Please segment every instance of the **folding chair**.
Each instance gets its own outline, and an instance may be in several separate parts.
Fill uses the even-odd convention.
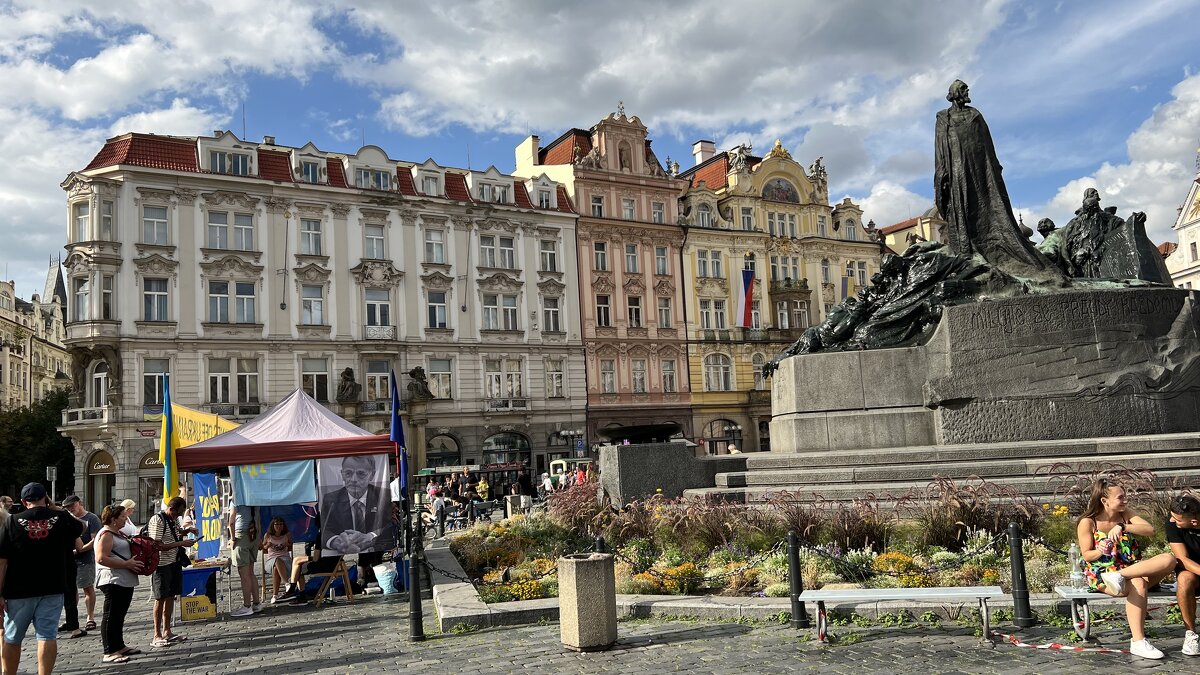
[[[309,573],[307,578],[323,578],[324,580],[317,592],[314,601],[314,607],[318,607],[327,600],[327,594],[331,585],[335,579],[341,578],[348,601],[353,602],[354,592],[349,576],[348,569],[343,558],[340,557],[335,567],[329,573]]]

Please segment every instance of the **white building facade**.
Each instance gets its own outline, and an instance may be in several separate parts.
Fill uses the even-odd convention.
[[[1174,285],[1179,288],[1195,289],[1200,288],[1200,171],[1194,179],[1190,182],[1186,198],[1180,208],[1177,220],[1173,227],[1177,234],[1178,244],[1167,256],[1165,261]]]

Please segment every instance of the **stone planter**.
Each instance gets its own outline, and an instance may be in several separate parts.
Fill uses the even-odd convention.
[[[613,555],[594,553],[571,555],[558,559],[561,641],[566,648],[576,651],[595,651],[607,649],[615,643],[617,638],[617,622],[614,563]]]

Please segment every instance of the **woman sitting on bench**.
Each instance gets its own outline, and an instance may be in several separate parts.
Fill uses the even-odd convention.
[[[1124,488],[1104,478],[1094,483],[1087,509],[1078,521],[1077,538],[1085,565],[1084,572],[1091,590],[1126,599],[1126,612],[1131,632],[1130,654],[1149,659],[1162,659],[1164,654],[1149,643],[1144,633],[1148,591],[1175,568],[1175,557],[1166,553],[1142,561],[1137,540],[1132,535],[1151,537],[1155,531],[1154,526],[1128,509]]]

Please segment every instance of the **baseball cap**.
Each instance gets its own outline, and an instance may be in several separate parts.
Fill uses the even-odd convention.
[[[23,501],[39,501],[46,498],[47,494],[43,485],[36,482],[31,482],[23,487],[19,498]]]
[[[77,495],[68,495],[62,502],[62,507],[67,507],[72,505],[81,501],[80,497]]]

